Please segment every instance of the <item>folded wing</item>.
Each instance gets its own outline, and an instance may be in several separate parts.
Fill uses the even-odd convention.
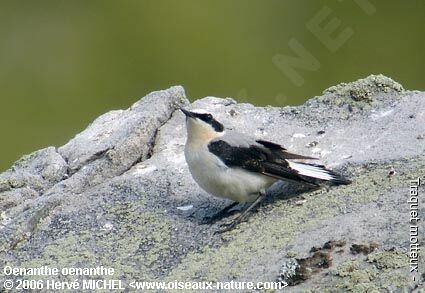
[[[285,148],[277,144],[263,140],[259,140],[241,143],[239,145],[233,144],[224,138],[219,138],[210,142],[208,146],[209,151],[221,159],[228,167],[239,167],[252,172],[256,172],[282,180],[294,180],[316,185],[321,181],[328,181],[335,184],[347,184],[351,182],[339,174],[327,169],[322,165],[298,162],[294,162],[290,160],[310,159],[316,159],[287,152]]]

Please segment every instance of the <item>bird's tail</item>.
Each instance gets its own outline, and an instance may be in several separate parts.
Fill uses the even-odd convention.
[[[313,180],[317,179],[330,182],[337,185],[344,184],[350,184],[351,180],[348,179],[339,174],[336,173],[330,170],[325,168],[325,166],[321,165],[304,163],[300,163],[296,162],[288,161],[289,167],[298,172],[298,174],[309,179],[313,179]]]

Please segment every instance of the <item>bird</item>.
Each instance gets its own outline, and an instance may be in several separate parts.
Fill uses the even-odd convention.
[[[321,183],[327,182],[336,185],[348,185],[352,181],[322,165],[313,163],[306,163],[305,160],[317,160],[316,158],[288,152],[282,145],[262,139],[256,139],[233,130],[227,129],[208,112],[200,109],[190,111],[180,107],[186,118],[187,137],[184,150],[185,159],[193,179],[203,190],[216,197],[229,199],[234,202],[212,218],[221,217],[239,203],[250,203],[250,205],[231,222],[223,225],[219,233],[229,231],[246,218],[249,212],[259,204],[266,196],[266,190],[277,181],[289,181],[307,184],[319,188]]]

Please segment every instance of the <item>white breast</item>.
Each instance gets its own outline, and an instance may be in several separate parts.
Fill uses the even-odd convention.
[[[216,156],[209,152],[206,145],[201,146],[192,144],[186,144],[185,151],[185,156],[192,176],[199,186],[212,195],[233,200],[237,202],[252,202],[258,197],[260,190],[265,190],[277,180],[261,174],[244,170],[240,168],[229,168]]]

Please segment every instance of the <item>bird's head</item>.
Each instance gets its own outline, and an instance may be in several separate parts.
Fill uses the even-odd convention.
[[[197,110],[189,111],[185,109],[181,108],[180,110],[185,114],[186,118],[186,124],[188,136],[189,139],[199,139],[208,141],[224,134],[224,126],[219,122],[209,113],[203,110]]]

